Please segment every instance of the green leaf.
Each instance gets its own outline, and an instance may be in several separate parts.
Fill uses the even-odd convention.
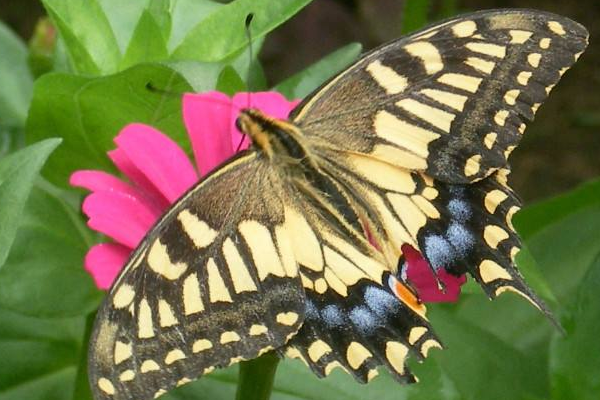
[[[87,74],[112,73],[117,71],[120,55],[119,47],[111,27],[105,14],[96,0],[88,0],[84,2],[76,2],[68,0],[41,0],[64,40],[74,68],[78,72]]]
[[[9,255],[4,266],[0,271],[0,306],[28,315],[43,317],[68,317],[87,314],[97,307],[103,294],[96,289],[89,274],[83,268],[84,256],[92,243],[92,239],[77,210],[64,202],[58,192],[54,193],[36,186],[32,191],[21,219],[21,223]]]
[[[305,97],[330,78],[353,62],[360,54],[362,50],[362,46],[358,43],[352,43],[337,50],[298,73],[276,85],[274,89],[281,93],[289,99],[300,99]]]
[[[402,33],[407,34],[421,28],[427,24],[428,20],[428,15],[431,5],[429,0],[406,0],[404,6],[402,22]]]
[[[309,0],[237,0],[217,9],[195,26],[176,49],[173,54],[174,58],[179,60],[192,59],[192,60],[213,62],[222,60],[232,55],[247,46],[248,42],[245,31],[245,19],[249,13],[254,13],[254,18],[250,27],[252,38],[257,39],[262,37],[291,17],[311,1]]]
[[[552,345],[550,356],[550,368],[552,379],[552,399],[597,399],[600,392],[600,343],[598,337],[600,330],[600,302],[598,298],[598,289],[600,285],[600,252],[585,275],[577,294],[568,305],[563,323],[567,332],[566,336],[555,335]]]
[[[121,70],[139,63],[146,62],[152,62],[164,60],[168,57],[168,53],[163,35],[160,27],[150,12],[144,11],[140,18],[126,52],[120,64],[119,70]]]
[[[33,82],[32,77],[29,71],[27,60],[27,49],[24,43],[0,21],[0,89],[0,123],[4,126],[16,126],[21,127],[24,125],[27,112],[32,93]]]
[[[528,284],[534,291],[538,295],[554,303],[558,302],[555,296],[546,279],[543,275],[536,262],[525,244],[524,244],[521,250],[516,257],[516,264],[519,270]]]
[[[27,317],[0,308],[0,353],[2,357],[0,364],[0,400],[70,400],[75,376],[75,370],[81,349],[80,338],[83,332],[83,319],[61,319],[45,320]]]
[[[26,202],[40,170],[53,150],[59,145],[60,141],[54,138],[35,144],[9,155],[0,160],[0,215],[0,268],[4,264],[14,240],[18,228],[22,221],[21,217]]]
[[[224,93],[230,96],[234,95],[236,93],[241,92],[246,90],[246,86],[242,79],[237,73],[234,68],[230,66],[226,66],[221,72],[217,81],[216,90]]]
[[[207,17],[218,9],[224,5],[213,0],[179,0],[174,3],[171,13],[172,26],[168,44],[169,51],[171,52],[182,43],[191,30],[200,23]]]
[[[191,89],[186,81],[177,73],[165,66],[150,64],[141,64],[117,74],[99,78],[82,77],[66,74],[48,74],[39,79],[34,86],[34,95],[27,124],[28,140],[34,141],[42,139],[52,134],[61,136],[64,140],[63,145],[50,159],[44,173],[48,180],[60,187],[65,187],[71,173],[79,169],[98,169],[116,172],[105,152],[114,148],[113,139],[123,127],[129,123],[138,122],[150,125],[169,135],[186,149],[190,148],[181,117],[181,94]],[[147,87],[149,83],[166,93],[150,91]]]
[[[107,18],[116,40],[120,53],[124,54],[134,33],[132,27],[137,26],[143,12],[148,9],[150,0],[123,1],[121,0],[100,0],[99,4]]]

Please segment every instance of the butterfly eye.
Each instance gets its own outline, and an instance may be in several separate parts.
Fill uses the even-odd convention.
[[[242,125],[240,116],[239,118],[238,116],[235,121],[235,125],[238,130],[242,133],[243,133]]]

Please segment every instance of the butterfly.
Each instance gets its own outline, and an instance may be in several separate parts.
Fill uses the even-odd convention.
[[[508,159],[536,111],[565,71],[575,62],[587,45],[587,30],[572,20],[545,12],[518,9],[485,11],[459,16],[431,26],[373,50],[313,92],[293,110],[288,120],[273,119],[254,109],[241,110],[236,124],[252,141],[251,147],[226,161],[180,198],[158,221],[131,256],[98,311],[89,346],[89,379],[95,399],[151,399],[209,372],[272,351],[302,360],[320,377],[340,366],[360,382],[370,381],[382,365],[403,383],[416,380],[404,363],[409,355],[423,360],[431,348],[442,346],[426,317],[426,310],[401,273],[410,251],[418,251],[434,269],[442,268],[453,275],[471,274],[491,299],[507,290],[519,293],[547,314],[547,309],[525,283],[513,263],[521,243],[510,221],[521,202],[507,183]]]

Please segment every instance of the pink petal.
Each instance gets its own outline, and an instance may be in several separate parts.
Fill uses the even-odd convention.
[[[218,92],[209,92],[202,94],[185,94],[183,98],[183,118],[191,141],[195,159],[201,176],[205,175],[233,154],[234,150],[231,145],[230,136],[231,100],[225,94]]]
[[[170,203],[174,202],[197,181],[198,177],[192,164],[183,150],[171,139],[154,128],[141,124],[130,124],[123,129],[115,139],[118,146],[134,164]]]
[[[121,172],[133,182],[138,189],[142,193],[157,207],[164,210],[169,207],[170,203],[154,185],[150,181],[131,161],[122,149],[117,148],[108,152],[108,156]]]
[[[300,101],[290,102],[282,95],[276,92],[257,92],[251,93],[249,97],[247,93],[238,93],[233,96],[230,120],[230,128],[231,142],[234,149],[237,149],[241,140],[244,139],[241,149],[245,149],[249,146],[250,142],[248,138],[244,138],[242,134],[236,127],[235,122],[240,110],[246,108],[254,108],[258,109],[268,116],[279,119],[286,119],[293,108]]]
[[[111,243],[96,244],[87,252],[84,263],[85,268],[92,276],[98,288],[106,290],[110,287],[115,279],[118,275],[131,253],[132,249],[119,244]]]
[[[437,271],[437,276],[445,285],[445,292],[439,291],[436,279],[428,263],[416,249],[406,244],[402,246],[402,251],[406,259],[408,265],[407,278],[416,288],[420,298],[424,302],[454,302],[458,299],[461,289],[461,285],[466,282],[466,276],[455,277],[442,268]]]
[[[159,207],[153,202],[147,199],[145,195],[139,190],[111,175],[102,171],[80,170],[72,174],[70,178],[70,184],[73,186],[81,187],[93,192],[104,191],[121,193],[127,196],[134,198],[139,201],[145,203],[152,211],[158,215],[161,215],[163,209]]]
[[[94,192],[86,197],[83,203],[82,208],[84,212],[89,218],[88,223],[89,227],[110,237],[116,241],[130,248],[135,248],[160,215],[156,213],[144,203],[133,197],[117,192]]]

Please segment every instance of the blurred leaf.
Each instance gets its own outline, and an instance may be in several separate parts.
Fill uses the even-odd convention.
[[[360,54],[362,47],[359,43],[351,43],[331,53],[302,71],[296,74],[275,86],[275,90],[281,93],[289,99],[300,99],[305,97],[330,78],[353,62]]]
[[[241,78],[234,69],[230,66],[226,66],[221,72],[217,81],[216,90],[217,90],[231,96],[238,92],[246,91],[246,86]]]
[[[120,71],[121,70],[139,63],[146,62],[151,62],[163,60],[167,58],[168,54],[165,41],[160,27],[152,16],[148,11],[144,11],[141,16],[135,29],[131,40],[119,67]]]
[[[600,285],[600,252],[587,272],[576,295],[567,307],[567,317],[562,320],[567,332],[566,336],[555,335],[550,354],[550,367],[552,379],[552,399],[597,399],[600,392],[600,343],[598,336],[600,329],[600,302],[598,296],[598,289]]]
[[[32,145],[9,155],[0,160],[0,216],[0,271],[7,258],[19,227],[22,222],[22,213],[32,188],[41,168],[51,153],[61,141],[57,139],[50,139]]]
[[[222,60],[232,55],[247,46],[248,42],[245,32],[245,19],[249,13],[254,13],[254,18],[250,27],[252,38],[257,39],[262,37],[287,20],[311,1],[309,0],[237,0],[219,8],[204,19],[193,28],[173,53],[174,59],[189,59],[212,62]]]
[[[186,149],[190,148],[181,117],[181,94],[191,89],[182,77],[171,69],[161,65],[141,64],[117,74],[99,78],[93,78],[62,74],[49,74],[42,77],[35,83],[33,100],[27,124],[28,140],[36,141],[51,135],[59,135],[64,138],[63,144],[55,155],[51,156],[44,174],[51,182],[61,187],[65,187],[71,173],[79,169],[98,169],[117,172],[105,152],[114,148],[113,139],[126,124],[134,122],[146,123],[169,135]],[[172,95],[150,91],[147,87],[149,83],[161,90],[176,94]]]
[[[173,3],[171,12],[172,26],[168,46],[170,53],[178,46],[179,46],[194,27],[201,23],[204,19],[223,6],[221,3],[210,0],[178,0]]]
[[[429,0],[405,0],[405,1],[402,19],[402,33],[405,34],[415,31],[425,26],[428,22],[428,16],[431,5]]]
[[[67,0],[42,0],[44,5],[55,25],[58,29],[66,45],[68,53],[76,71],[83,74],[116,73],[120,57],[119,47],[106,15],[96,0],[88,0],[84,2],[78,2]]]
[[[57,193],[52,193],[39,187],[34,187],[21,218],[21,223],[9,255],[4,266],[0,271],[0,306],[28,315],[42,317],[68,317],[87,314],[97,307],[102,296],[101,292],[96,289],[89,274],[83,269],[83,259],[91,243],[90,232],[85,225],[77,210],[66,204]]]
[[[134,33],[133,27],[138,25],[143,12],[149,8],[150,0],[137,0],[133,1],[111,0],[99,0],[99,5],[106,17],[117,42],[120,53],[124,54]]]
[[[160,29],[163,38],[168,38],[171,28],[171,0],[149,0],[148,11],[155,21]],[[165,41],[165,48],[166,46],[166,39]]]
[[[556,304],[557,300],[546,279],[541,272],[535,260],[524,243],[521,250],[516,257],[516,264],[519,270],[528,284],[534,291],[538,295]]]
[[[57,41],[57,33],[55,28],[51,21],[48,17],[41,17],[37,22],[32,36],[29,42],[29,48],[30,52],[28,56],[28,64],[32,74],[36,78],[53,70],[54,64],[54,57]]]
[[[0,308],[0,352],[2,359],[0,363],[0,400],[70,400],[75,376],[75,369],[81,348],[80,339],[83,332],[82,318],[45,320],[27,317]]]
[[[21,127],[24,125],[31,96],[33,83],[27,61],[28,52],[25,44],[0,21],[0,89],[0,123],[4,126],[16,126]]]

